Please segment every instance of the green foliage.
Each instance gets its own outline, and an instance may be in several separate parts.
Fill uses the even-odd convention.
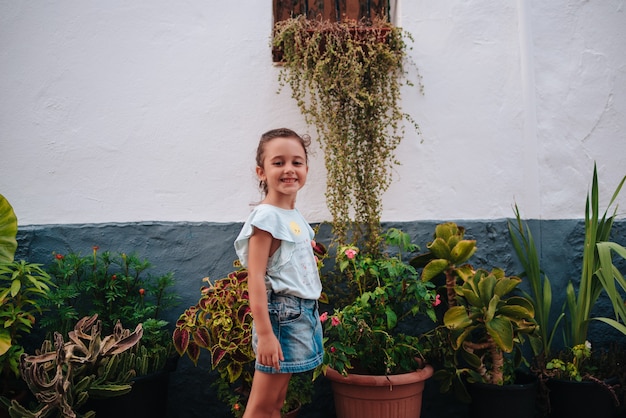
[[[403,119],[408,119],[419,132],[417,124],[401,110],[400,96],[402,81],[406,79],[406,39],[411,39],[409,34],[381,19],[376,19],[370,23],[350,21],[334,22],[307,19],[302,16],[277,22],[274,32],[273,46],[282,52],[284,63],[279,76],[280,87],[288,85],[306,121],[316,127],[324,153],[327,172],[326,200],[333,219],[333,231],[339,245],[345,245],[350,241],[362,247],[369,253],[376,254],[382,241],[380,219],[382,208],[382,196],[391,183],[393,167],[398,163],[394,153],[404,134]]]
[[[453,390],[460,400],[468,400],[469,396],[465,386],[465,380],[500,385],[514,383],[514,372],[520,365],[522,360],[521,345],[524,341],[524,335],[531,335],[537,332],[533,306],[530,300],[520,296],[512,295],[521,281],[518,277],[507,277],[501,269],[496,268],[491,271],[478,269],[461,285],[456,286],[459,304],[451,307],[445,312],[443,320],[444,326],[434,329],[425,335],[428,357],[439,363],[440,368],[435,373],[434,378],[441,381],[441,391]]]
[[[573,346],[585,343],[592,310],[597,300],[604,288],[602,282],[597,275],[600,265],[597,244],[601,242],[609,241],[614,219],[617,212],[617,206],[609,217],[609,210],[613,204],[626,180],[625,175],[617,187],[604,213],[600,216],[599,207],[599,193],[597,169],[594,163],[593,179],[590,192],[587,197],[585,212],[585,237],[583,247],[583,256],[581,277],[577,292],[572,282],[568,283],[566,294],[567,313],[566,318],[567,329],[565,334],[567,345]]]
[[[591,343],[587,342],[575,346],[570,350],[566,359],[554,358],[547,362],[546,367],[546,371],[551,377],[555,377],[561,379],[578,381],[579,382],[583,380],[583,374],[590,370],[585,370],[586,364],[591,357]]]
[[[23,352],[23,348],[19,344],[19,340],[22,336],[31,332],[36,321],[36,317],[42,313],[42,307],[49,296],[53,285],[48,274],[42,268],[39,264],[28,263],[23,261],[0,262],[0,322],[2,326],[0,330],[0,363],[2,375],[6,377],[10,373],[17,377],[19,373],[18,364],[20,356]]]
[[[18,226],[17,218],[12,207],[6,198],[0,193],[0,262],[9,262],[13,261],[17,245],[16,237]]]
[[[529,280],[531,293],[528,297],[533,304],[535,312],[535,319],[538,325],[538,338],[530,337],[531,346],[534,355],[543,359],[549,358],[553,340],[559,325],[565,314],[561,312],[555,320],[551,322],[552,304],[552,288],[549,278],[542,272],[537,249],[530,228],[522,221],[518,207],[515,204],[516,223],[509,221],[508,227],[512,243],[516,254],[521,263],[524,270],[520,276]]]
[[[624,276],[613,262],[613,253],[619,256],[622,260],[626,259],[626,247],[620,245],[614,242],[602,242],[597,244],[598,255],[600,266],[598,273],[598,277],[613,306],[615,319],[606,317],[594,317],[593,319],[602,321],[610,325],[619,331],[626,335],[626,303],[623,296],[626,292],[626,280]]]
[[[544,363],[551,357],[551,344],[557,328],[561,324],[561,319],[565,319],[564,334],[565,345],[570,347],[585,344],[591,320],[601,321],[613,327],[622,333],[626,333],[626,309],[623,302],[626,289],[626,281],[612,262],[612,252],[626,256],[626,250],[622,251],[618,244],[609,242],[615,216],[617,212],[617,206],[609,213],[626,179],[626,176],[620,181],[603,213],[599,209],[599,192],[597,168],[594,163],[591,189],[587,196],[585,208],[585,229],[580,280],[576,289],[573,282],[569,282],[566,288],[566,301],[564,309],[553,324],[549,323],[552,300],[552,291],[549,279],[542,273],[536,248],[530,230],[522,223],[517,205],[515,206],[516,226],[509,222],[509,228],[513,245],[524,270],[523,275],[529,279],[532,292],[531,298],[537,312],[537,320],[540,325],[541,342],[534,341],[532,345],[535,354],[542,356]],[[614,307],[615,318],[592,316],[592,311],[598,299],[604,291]]]
[[[146,273],[152,266],[150,262],[141,258],[137,254],[115,253],[100,250],[93,246],[91,255],[85,256],[73,252],[66,255],[58,253],[54,254],[54,260],[48,269],[56,286],[44,306],[51,312],[41,320],[41,327],[51,333],[55,332],[68,333],[77,319],[95,314],[100,318],[105,332],[111,332],[118,319],[134,327],[141,323],[145,331],[140,347],[145,347],[149,356],[160,360],[149,362],[146,369],[141,368],[142,375],[144,371],[153,372],[159,370],[158,365],[164,362],[163,358],[172,352],[168,323],[159,318],[164,311],[177,305],[179,296],[169,290],[174,286],[174,278],[172,273],[156,276]]]
[[[424,281],[431,281],[442,274],[445,274],[445,281],[448,306],[456,306],[456,298],[455,287],[459,281],[462,281],[472,273],[472,267],[465,263],[470,259],[477,249],[475,240],[468,240],[464,238],[465,228],[460,226],[453,222],[448,222],[436,225],[433,240],[427,244],[428,253],[418,255],[410,261],[411,265],[418,267],[423,267],[421,278]]]
[[[517,294],[521,278],[513,276],[506,276],[502,269],[494,267],[491,271],[476,268],[466,263],[476,250],[476,241],[464,239],[465,229],[451,222],[436,225],[433,241],[428,244],[429,252],[412,259],[411,263],[416,266],[425,266],[421,276],[427,283],[443,273],[446,278],[445,286],[448,293],[448,305],[441,325],[421,335],[425,358],[435,366],[434,378],[439,381],[441,392],[453,391],[458,399],[466,401],[471,400],[464,382],[477,382],[500,385],[514,383],[516,369],[520,366],[523,360],[521,348],[526,336],[537,338],[537,324],[534,318],[535,312],[532,302],[527,298]]]
[[[408,235],[396,229],[391,229],[383,236],[388,247],[397,246],[400,251],[394,256],[387,254],[375,256],[361,252],[357,246],[345,246],[340,248],[337,257],[338,266],[349,282],[354,283],[358,291],[358,296],[350,303],[335,311],[329,318],[327,314],[320,316],[324,323],[325,336],[324,340],[325,350],[323,365],[316,371],[316,375],[330,367],[345,375],[352,369],[369,374],[393,374],[417,370],[421,363],[421,345],[417,336],[399,332],[397,327],[407,317],[423,314],[435,321],[434,306],[438,301],[433,284],[419,280],[417,271],[410,265],[402,260],[402,252],[415,250],[415,246],[411,244]]]

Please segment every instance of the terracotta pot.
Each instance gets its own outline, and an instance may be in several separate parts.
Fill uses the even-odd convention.
[[[281,415],[282,418],[297,418],[299,414],[301,407],[301,406],[296,407],[298,408],[292,409],[292,410],[282,414]]]
[[[422,369],[405,374],[382,376],[349,374],[346,378],[331,368],[327,369],[326,377],[331,381],[334,395],[337,418],[419,418],[421,413],[422,397],[425,381],[432,376],[434,371],[432,366],[427,365]]]

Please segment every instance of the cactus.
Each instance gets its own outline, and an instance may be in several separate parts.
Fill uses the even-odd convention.
[[[82,318],[68,334],[69,341],[65,342],[61,334],[55,332],[54,341],[45,341],[35,355],[23,355],[20,360],[20,368],[23,377],[38,403],[34,411],[29,410],[15,401],[10,402],[9,412],[11,417],[40,418],[52,416],[73,418],[77,417],[88,418],[95,416],[93,411],[79,412],[89,397],[100,398],[118,396],[128,393],[132,388],[130,381],[135,375],[135,370],[123,364],[123,359],[120,355],[135,346],[140,340],[143,334],[142,324],[138,325],[133,332],[123,328],[118,320],[112,335],[101,338],[102,325],[96,315]]]

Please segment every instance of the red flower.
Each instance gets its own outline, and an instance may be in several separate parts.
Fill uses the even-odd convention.
[[[56,254],[55,257],[57,260],[61,260],[65,258],[64,257],[62,254]]]
[[[334,347],[330,347],[331,354],[332,352],[333,354],[336,350],[337,349],[333,346]]]
[[[240,409],[240,405],[237,403],[235,403],[233,407],[234,410],[238,411]]]
[[[146,295],[145,294],[145,290],[144,288],[140,288],[139,290],[139,294],[142,296]]]
[[[323,324],[328,318],[328,314],[329,313],[325,312],[320,315],[320,320]]]
[[[97,251],[99,248],[99,246],[94,246],[92,247],[93,251]]]
[[[111,277],[111,280],[114,281],[118,278],[117,277],[114,273]]]
[[[340,323],[340,319],[335,316],[334,315],[331,319],[331,325],[334,327],[339,325]]]
[[[435,299],[432,304],[432,305],[436,307],[437,306],[440,304],[441,304],[441,296],[438,294],[437,294]]]

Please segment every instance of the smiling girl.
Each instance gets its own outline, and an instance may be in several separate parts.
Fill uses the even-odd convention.
[[[322,332],[317,303],[322,288],[312,247],[314,234],[310,226],[295,207],[297,192],[305,185],[308,173],[308,154],[309,138],[300,136],[291,130],[283,128],[269,131],[262,135],[257,150],[256,171],[264,198],[249,216],[235,242],[235,248],[240,261],[248,270],[248,284],[253,320],[253,345],[256,355],[255,371],[251,392],[243,418],[279,418],[286,394],[288,384],[292,374],[311,370],[321,364],[323,357]]]

